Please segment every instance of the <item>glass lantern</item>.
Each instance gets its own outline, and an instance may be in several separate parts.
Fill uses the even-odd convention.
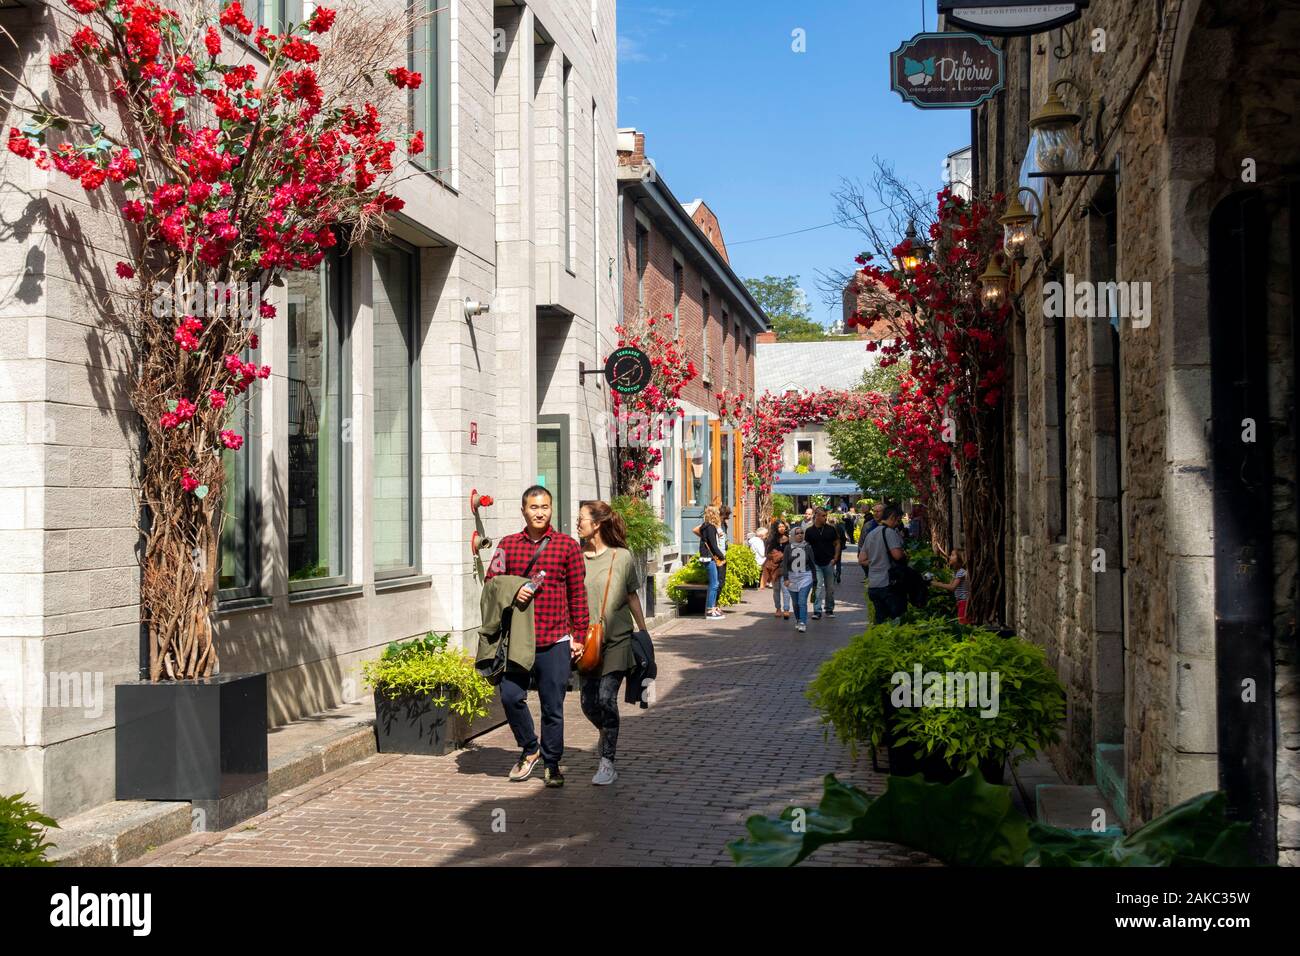
[[[1059,174],[1080,168],[1081,147],[1078,130],[1081,117],[1067,108],[1055,90],[1063,81],[1058,81],[1044,104],[1030,120],[1029,125],[1035,136],[1035,152],[1038,169],[1046,174]]]
[[[979,278],[981,289],[981,301],[985,308],[992,310],[1000,309],[1005,303],[1007,299],[1009,283],[1009,277],[1001,267],[995,254],[990,260],[989,264]]]
[[[1009,202],[1005,212],[998,220],[1004,229],[1003,247],[1007,254],[1018,259],[1023,258],[1035,217],[1021,202],[1018,193]]]

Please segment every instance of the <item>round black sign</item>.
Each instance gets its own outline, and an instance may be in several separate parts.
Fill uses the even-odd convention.
[[[611,389],[621,394],[628,395],[637,394],[649,385],[651,380],[652,368],[649,357],[642,351],[634,347],[622,347],[613,352],[606,361],[604,372],[606,380]]]

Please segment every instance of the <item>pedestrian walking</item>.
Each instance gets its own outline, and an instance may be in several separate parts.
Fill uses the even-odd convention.
[[[967,574],[963,552],[959,549],[953,549],[950,553],[947,560],[948,567],[954,571],[954,579],[950,582],[931,580],[931,586],[951,592],[956,600],[957,617],[960,623],[968,625],[966,610],[969,593]]]
[[[718,595],[720,591],[726,562],[725,551],[719,544],[719,533],[721,521],[720,510],[715,506],[710,506],[705,509],[704,520],[700,527],[701,546],[700,553],[700,561],[705,566],[708,576],[708,584],[705,615],[707,619],[716,620],[724,617],[717,607]]]
[[[752,531],[746,543],[754,555],[759,568],[762,569],[766,556],[765,533],[760,526]],[[766,575],[760,574],[759,590],[768,586]]]
[[[546,787],[561,787],[564,781],[560,766],[564,744],[563,706],[573,659],[579,654],[588,626],[589,615],[585,581],[585,563],[576,540],[552,528],[552,498],[550,492],[538,485],[525,490],[520,503],[526,529],[502,539],[487,570],[485,581],[501,575],[518,576],[521,580],[513,602],[521,611],[532,605],[536,649],[531,673],[515,665],[508,666],[499,686],[503,708],[522,755],[510,772],[509,779],[517,782],[527,779],[539,759],[543,762]],[[530,676],[535,676],[541,708],[541,743],[527,704]]]
[[[837,551],[834,566],[834,581],[837,586],[842,583],[842,558],[845,550],[852,542],[842,517],[837,515],[829,518],[829,523],[837,531],[839,538],[839,547]]]
[[[634,636],[649,639],[639,592],[643,583],[642,562],[627,549],[626,530],[622,517],[604,501],[587,501],[580,506],[577,534],[583,540],[586,565],[585,585],[590,619],[603,621],[603,651],[599,670],[580,676],[580,699],[583,713],[599,732],[599,766],[591,782],[597,786],[611,785],[617,778],[615,763],[620,723],[618,693],[623,680],[635,666],[633,651]]]
[[[804,633],[807,629],[808,595],[812,587],[813,575],[812,569],[815,565],[813,549],[805,540],[805,532],[803,526],[795,526],[791,531],[791,538],[782,560],[782,581],[793,598],[797,632]]]
[[[815,510],[812,526],[805,531],[805,541],[811,547],[814,558],[814,579],[816,592],[813,601],[813,620],[820,620],[824,611],[828,617],[834,615],[834,590],[835,566],[840,554],[841,542],[839,530],[828,523],[828,515],[825,508],[820,507]]]
[[[785,549],[790,541],[789,526],[785,521],[775,520],[770,527],[766,542],[766,557],[763,568],[764,573],[770,581],[772,586],[776,617],[789,620],[791,610],[792,598],[784,584],[782,564]]]
[[[876,623],[900,619],[906,608],[906,597],[898,586],[898,573],[894,570],[896,563],[905,562],[906,554],[902,535],[898,528],[900,513],[897,507],[891,506],[883,510],[882,521],[866,538],[866,561],[864,565],[868,574],[868,595],[876,612]]]

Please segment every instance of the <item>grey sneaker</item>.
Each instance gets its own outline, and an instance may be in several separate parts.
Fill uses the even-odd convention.
[[[618,775],[612,760],[601,757],[598,770],[592,779],[592,784],[598,786],[604,786],[612,784],[617,780]]]
[[[511,770],[509,774],[509,780],[513,782],[519,782],[528,778],[539,761],[541,756],[540,751],[530,755],[521,756],[520,760]]]
[[[796,624],[796,632],[802,633],[806,632],[807,628],[806,624],[800,622]]]

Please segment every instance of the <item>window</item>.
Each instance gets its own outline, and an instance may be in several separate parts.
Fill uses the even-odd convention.
[[[417,456],[418,365],[416,359],[416,317],[415,253],[388,244],[373,249],[373,485],[372,518],[375,579],[417,574],[418,535]]]
[[[796,465],[806,467],[809,472],[814,471],[813,448],[813,444],[812,440],[798,440],[796,444],[797,448]]]
[[[709,290],[705,287],[702,294],[701,348],[703,358],[702,381],[706,384],[711,383],[711,365],[708,338],[708,330],[711,307],[711,298]]]
[[[423,14],[408,43],[408,68],[423,75],[423,81],[418,90],[410,91],[411,131],[423,130],[426,144],[425,151],[412,159],[417,166],[443,179],[450,179],[451,165],[450,136],[450,29],[449,6],[445,0],[414,0],[408,9],[413,11],[423,9]]]
[[[315,5],[307,0],[243,0],[243,10],[256,27],[264,26],[273,32],[283,33],[289,25],[299,23],[314,10]],[[229,0],[221,0],[220,6],[224,8]],[[251,43],[251,38],[244,38]]]
[[[744,338],[744,353],[742,357],[742,364],[743,370],[741,374],[742,387],[748,395],[750,393],[749,382],[749,374],[751,366],[752,348],[752,342],[750,334],[746,334]]]
[[[573,272],[573,212],[572,208],[573,198],[572,182],[573,178],[573,118],[571,84],[572,65],[566,60],[562,65],[561,114],[561,158],[562,182],[564,262],[567,270]]]
[[[286,278],[288,306],[288,422],[288,538],[290,591],[344,583],[346,572],[346,535],[349,516],[344,418],[347,413],[345,343],[343,277],[349,267],[347,258],[330,258],[313,271],[289,272]]]
[[[675,537],[676,531],[675,467],[676,463],[675,430],[671,423],[668,427],[667,449],[664,455],[662,465],[663,482],[662,491],[662,519]]]
[[[635,246],[637,285],[637,295],[638,315],[643,316],[645,312],[645,275],[648,262],[648,249],[649,235],[648,230],[638,223],[636,227]]]
[[[681,324],[681,303],[684,291],[684,269],[681,263],[674,261],[673,274],[673,291],[674,297],[673,302],[674,336],[675,340],[680,340]]]
[[[222,504],[224,516],[221,530],[219,588],[221,600],[229,600],[254,596],[259,592],[260,552],[258,545],[260,509],[257,492],[259,443],[256,438],[256,385],[251,391],[230,396],[229,428],[242,435],[245,440],[241,451],[223,449],[222,458],[226,477]],[[249,354],[244,361],[254,360]]]

